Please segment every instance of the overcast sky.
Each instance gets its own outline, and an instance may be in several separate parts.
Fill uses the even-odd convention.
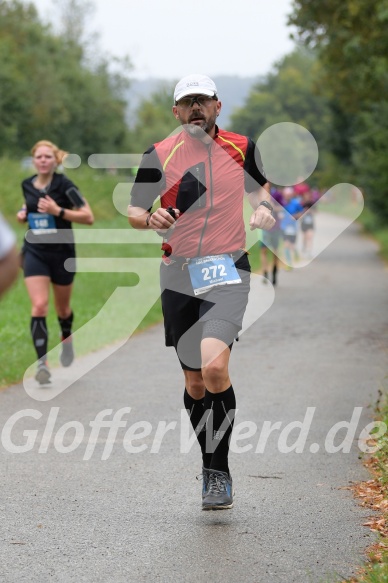
[[[137,78],[156,77],[163,79],[175,79],[193,72],[200,72],[213,76],[223,75],[256,76],[268,73],[274,63],[293,49],[293,43],[289,36],[292,28],[286,26],[287,16],[291,11],[292,0],[198,0],[190,3],[183,0],[93,0],[95,11],[88,25],[88,33],[96,32],[100,35],[99,47],[113,56],[129,56],[134,67],[131,77]],[[30,0],[37,8],[43,20],[54,20],[58,10],[53,0]]]

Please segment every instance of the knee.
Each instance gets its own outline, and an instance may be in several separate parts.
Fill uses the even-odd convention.
[[[61,308],[57,306],[57,315],[59,318],[64,320],[69,318],[71,316],[72,312],[71,308]]]
[[[203,379],[194,379],[186,378],[186,389],[189,394],[193,399],[198,400],[203,398],[205,393],[205,385]]]
[[[32,310],[32,316],[37,317],[46,317],[48,312],[48,302],[43,300],[37,300],[37,301],[33,303]]]
[[[228,371],[224,364],[217,358],[205,366],[202,370],[202,372],[206,387],[207,386],[216,386],[221,383],[222,384],[228,376]]]

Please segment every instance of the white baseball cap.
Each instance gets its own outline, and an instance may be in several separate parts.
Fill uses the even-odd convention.
[[[199,74],[191,74],[181,79],[177,84],[174,91],[174,100],[175,102],[188,95],[195,94],[200,94],[210,96],[215,96],[217,93],[217,89],[214,81],[205,75]]]

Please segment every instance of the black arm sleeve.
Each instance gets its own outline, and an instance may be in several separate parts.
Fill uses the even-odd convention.
[[[150,210],[163,189],[165,185],[165,176],[158,156],[156,152],[155,146],[151,146],[143,155],[134,183],[131,193],[130,205]]]
[[[245,177],[245,192],[250,193],[258,189],[258,185],[263,186],[267,182],[267,178],[265,176],[261,156],[259,150],[251,138],[248,138],[248,146],[244,163]]]

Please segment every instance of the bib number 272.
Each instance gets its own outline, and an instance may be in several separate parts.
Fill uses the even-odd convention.
[[[226,254],[194,258],[190,261],[188,266],[193,289],[195,295],[199,295],[204,293],[216,286],[240,283],[241,279],[237,271],[232,258]]]
[[[218,277],[223,277],[227,275],[227,274],[224,263],[219,265],[212,265],[209,267],[205,267],[201,270],[203,274],[203,280],[206,281],[214,279]]]

